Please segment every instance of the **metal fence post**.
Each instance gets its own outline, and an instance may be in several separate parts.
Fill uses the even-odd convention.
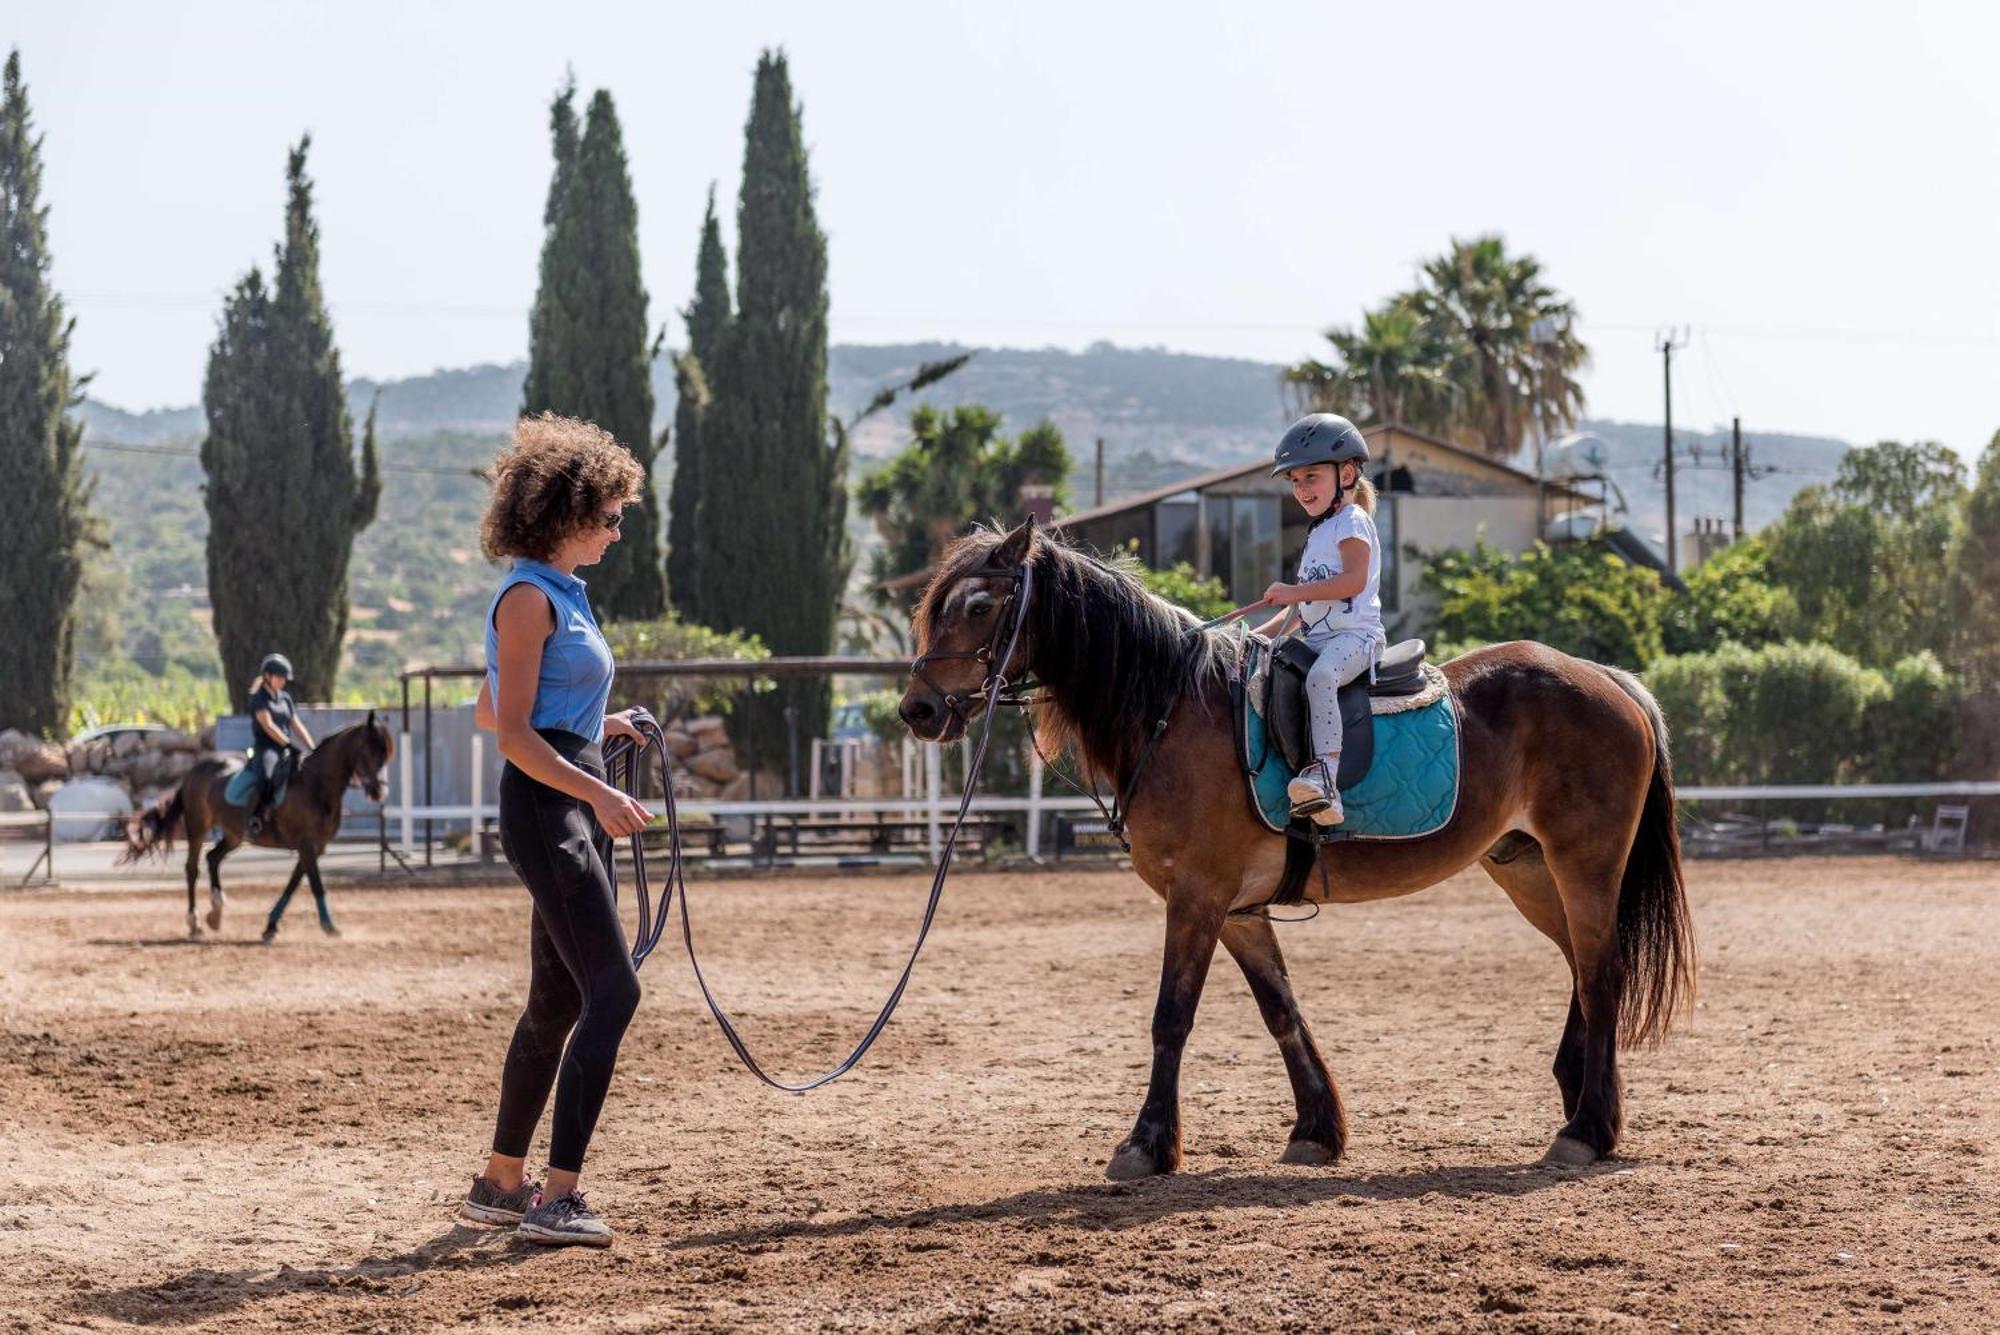
[[[1029,774],[1029,790],[1025,839],[1025,851],[1028,858],[1035,859],[1039,856],[1041,837],[1043,782],[1043,765],[1040,751],[1031,742],[1029,748],[1028,766]]]

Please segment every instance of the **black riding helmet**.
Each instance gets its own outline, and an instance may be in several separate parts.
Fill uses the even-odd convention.
[[[287,657],[278,653],[271,653],[264,658],[260,668],[260,675],[276,673],[290,679],[295,675]]]
[[[1360,430],[1348,418],[1328,413],[1314,413],[1301,418],[1289,428],[1276,448],[1271,476],[1278,476],[1292,469],[1323,463],[1336,465],[1350,460],[1363,465],[1369,460],[1368,446]]]

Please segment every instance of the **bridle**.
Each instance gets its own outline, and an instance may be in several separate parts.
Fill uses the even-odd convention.
[[[950,714],[969,726],[972,705],[1023,705],[1031,702],[1028,694],[1038,687],[1028,679],[1009,685],[1002,674],[1012,660],[1025,620],[1032,588],[1032,565],[1025,560],[1018,566],[1009,568],[986,565],[969,571],[959,579],[1006,579],[1014,585],[1003,598],[986,641],[974,651],[928,651],[912,661],[911,675],[939,696]],[[927,665],[935,661],[972,659],[991,670],[983,676],[980,688],[963,697],[946,690],[927,672]],[[1000,653],[1003,634],[1006,638],[1005,653]],[[999,652],[999,666],[993,666]],[[1014,613],[1010,624],[1007,612]],[[993,684],[998,680],[997,694]]]

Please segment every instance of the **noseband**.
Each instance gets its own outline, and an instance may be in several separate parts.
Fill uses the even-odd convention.
[[[984,644],[972,651],[932,651],[918,656],[912,663],[912,676],[937,694],[948,711],[963,723],[970,723],[970,705],[1028,704],[1027,694],[1034,686],[1026,679],[1010,685],[1003,674],[1011,664],[1025,620],[1032,586],[1032,565],[1025,561],[1012,569],[982,566],[960,578],[1007,579],[1014,585],[1001,602],[1001,612]],[[927,664],[936,661],[974,659],[987,669],[979,689],[963,697],[945,690],[926,670]],[[1005,635],[1005,651],[999,647]],[[1011,623],[1006,613],[1012,607]]]

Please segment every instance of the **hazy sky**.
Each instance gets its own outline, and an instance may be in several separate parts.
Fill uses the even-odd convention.
[[[717,181],[731,231],[743,124],[759,48],[789,50],[829,238],[834,339],[1082,346],[1098,338],[1279,361],[1315,353],[1327,323],[1354,321],[1455,236],[1499,229],[1578,302],[1595,362],[1585,381],[1593,414],[1657,421],[1662,404],[1655,327],[1689,324],[1695,337],[1676,372],[1676,422],[1834,434],[1852,440],[1933,437],[1974,452],[2000,424],[2000,7],[1988,4],[1465,5],[1027,3],[590,5],[15,3],[0,9],[0,45],[20,46],[45,147],[57,280],[79,318],[74,358],[104,400],[133,408],[195,402],[221,294],[277,237],[286,145],[311,130],[327,289],[348,373],[384,378],[524,355],[549,162],[545,105],[570,64],[585,91],[607,86],[617,99],[639,203],[642,251],[656,325],[687,301],[704,191]]]

